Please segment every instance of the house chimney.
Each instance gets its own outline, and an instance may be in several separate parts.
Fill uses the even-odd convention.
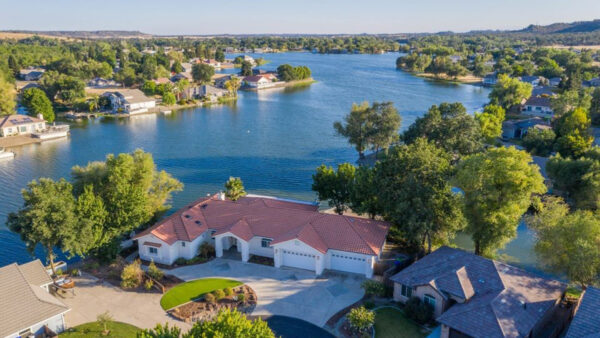
[[[227,198],[225,198],[225,193],[221,191],[222,192],[219,192],[218,196],[219,200],[223,201]]]

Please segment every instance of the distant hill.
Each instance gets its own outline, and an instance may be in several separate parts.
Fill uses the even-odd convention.
[[[586,33],[600,31],[600,18],[592,21],[584,21],[569,23],[556,23],[548,25],[531,25],[521,30],[515,32],[533,33],[544,34],[569,33]]]
[[[48,36],[62,38],[87,39],[109,39],[114,38],[118,39],[129,38],[152,38],[153,35],[140,32],[141,31],[68,31],[24,31],[10,30],[8,31],[1,31],[0,34],[5,33],[5,35],[33,35]]]

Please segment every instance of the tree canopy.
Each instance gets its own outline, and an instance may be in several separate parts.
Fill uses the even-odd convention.
[[[490,104],[485,107],[482,113],[475,113],[475,119],[479,122],[481,129],[482,134],[486,142],[490,143],[494,142],[497,138],[501,136],[502,132],[502,124],[505,118],[505,110],[501,106],[497,105]]]
[[[317,192],[319,200],[323,201],[327,200],[330,206],[335,208],[335,213],[342,214],[346,210],[350,201],[351,191],[356,169],[354,166],[348,163],[343,163],[338,166],[337,171],[332,167],[328,167],[324,165],[318,167],[315,174],[313,174],[313,179],[312,190]]]
[[[235,201],[244,196],[247,194],[244,187],[242,180],[238,177],[230,177],[226,183],[225,184],[225,190],[226,188],[225,194],[228,199]]]
[[[211,66],[207,64],[199,63],[192,65],[192,76],[194,80],[195,81],[201,83],[208,83],[211,81],[212,77],[215,73],[215,69]]]
[[[52,123],[55,118],[54,110],[50,101],[47,97],[44,91],[38,88],[29,88],[24,91],[22,95],[22,103],[27,109],[28,113],[32,116],[36,116],[41,114],[46,121]]]
[[[14,114],[14,110],[16,105],[16,92],[15,88],[13,84],[9,82],[0,74],[0,116]]]
[[[238,337],[275,338],[274,334],[267,324],[259,318],[254,320],[247,319],[245,315],[235,310],[221,310],[214,320],[208,321],[196,322],[187,334],[184,334],[184,338],[200,337],[207,338]]]
[[[497,82],[492,91],[490,92],[489,97],[492,103],[499,105],[506,109],[509,109],[522,103],[522,100],[530,97],[533,89],[529,83],[525,83],[516,78],[512,78],[505,74],[501,74],[498,78]]]

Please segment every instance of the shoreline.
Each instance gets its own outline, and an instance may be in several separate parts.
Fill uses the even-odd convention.
[[[285,82],[282,82],[270,87],[262,88],[243,88],[244,91],[256,92],[269,89],[291,87],[289,88],[298,87],[308,86],[316,82],[318,82],[311,77],[306,79],[301,80],[297,80]]]
[[[422,73],[418,72],[414,72],[407,70],[403,68],[396,68],[396,69],[410,74],[414,76],[426,79],[445,82],[454,83],[474,85],[481,85],[483,79],[474,75],[460,76],[455,79],[449,77],[445,74],[436,76],[435,74],[423,72]]]

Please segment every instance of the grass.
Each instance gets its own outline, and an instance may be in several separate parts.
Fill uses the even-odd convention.
[[[575,287],[571,286],[567,288],[565,295],[568,298],[575,299],[579,299],[580,295],[581,297],[582,290],[577,287]]]
[[[215,290],[222,289],[229,287],[232,288],[243,284],[241,282],[229,279],[211,278],[207,278],[186,282],[178,285],[166,292],[161,299],[161,307],[165,310],[167,310],[201,297],[206,294]]]
[[[398,338],[407,337],[405,338],[420,337],[425,337],[428,335],[422,331],[423,329],[405,317],[404,313],[400,310],[393,308],[384,308],[376,310],[375,323],[375,328],[376,338],[390,338],[394,337]]]
[[[136,337],[137,333],[141,330],[137,327],[126,323],[118,322],[112,322],[106,325],[110,333],[106,336],[102,335],[103,327],[96,322],[90,322],[73,327],[64,332],[59,335],[60,338],[68,338],[91,337]]]

